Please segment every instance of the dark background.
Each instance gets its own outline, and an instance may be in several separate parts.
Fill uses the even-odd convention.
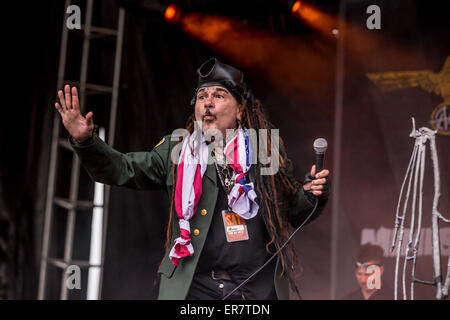
[[[333,168],[333,145],[336,51],[336,39],[318,32],[292,16],[283,1],[185,1],[176,1],[184,10],[227,16],[259,32],[213,45],[205,43],[185,33],[180,26],[166,23],[158,14],[141,9],[132,1],[121,1],[128,8],[125,26],[115,148],[122,152],[149,150],[165,135],[183,126],[191,111],[189,104],[195,84],[195,69],[212,55],[245,71],[248,83],[265,105],[268,116],[279,130],[294,164],[296,176],[300,181],[313,162],[312,143],[317,136],[325,137],[330,145],[324,165],[332,170],[341,169],[341,209],[347,217],[340,227],[340,284],[342,295],[354,288],[352,263],[362,227],[393,226],[394,210],[403,172],[412,149],[408,136],[410,128],[411,105],[422,111],[422,104],[428,108],[418,120],[420,125],[427,125],[427,117],[440,98],[416,89],[384,95],[365,77],[365,73],[398,70],[431,69],[438,73],[450,51],[448,35],[450,30],[447,1],[435,6],[424,0],[380,1],[353,1],[348,6],[347,18],[364,31],[366,18],[365,9],[369,4],[378,4],[382,11],[382,30],[374,31],[383,41],[381,47],[365,49],[353,48],[355,40],[347,39],[346,67],[342,156],[342,168]],[[64,1],[25,2],[4,10],[8,18],[3,19],[5,38],[5,90],[0,131],[0,240],[3,265],[7,265],[2,294],[7,299],[36,299],[53,118]],[[112,187],[108,227],[103,288],[103,299],[155,299],[157,294],[155,283],[156,271],[162,256],[168,201],[164,192],[137,191]],[[318,219],[302,231],[295,239],[303,270],[298,279],[303,297],[307,299],[328,299],[330,278],[331,204]],[[92,40],[88,82],[111,84],[112,78],[114,41],[108,38]],[[77,217],[74,258],[87,258],[90,232],[90,212],[81,212]],[[79,77],[81,44],[79,34],[70,31],[66,79],[75,80]],[[117,1],[95,1],[93,24],[111,25],[115,20]],[[110,101],[103,95],[87,98],[87,111],[94,110],[94,123],[106,126]],[[67,197],[71,155],[66,151],[61,151],[56,194]],[[65,215],[55,211],[54,243],[60,243],[64,240]],[[60,278],[57,272],[49,269],[49,298],[57,298]],[[80,198],[91,196],[92,184],[83,170],[80,182]],[[312,1],[324,11],[336,15],[339,1]],[[448,193],[449,175],[444,154],[441,171],[443,187],[442,198]],[[389,145],[390,136],[384,133],[390,129],[403,144],[401,148]],[[395,44],[403,54],[395,59],[384,51]],[[437,150],[444,150],[449,137],[441,137]],[[53,255],[62,255],[61,244],[51,250]],[[231,50],[250,43],[245,52]],[[82,292],[70,292],[72,298],[82,298]],[[383,212],[382,223],[377,217],[378,211]],[[84,1],[79,1],[83,18]],[[367,209],[378,206],[376,214]]]

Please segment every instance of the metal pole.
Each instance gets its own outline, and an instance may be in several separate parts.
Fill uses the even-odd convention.
[[[119,13],[118,30],[116,42],[116,48],[115,63],[113,79],[113,86],[111,108],[108,138],[107,142],[112,147],[114,146],[117,112],[119,89],[122,54],[123,38],[125,19],[125,9],[120,8]],[[101,258],[100,278],[99,285],[99,293],[98,297],[100,300],[102,293],[102,289],[104,266],[104,259],[106,243],[107,225],[109,208],[110,192],[111,188],[108,184],[105,188],[104,210],[103,217],[102,247]]]
[[[83,114],[85,108],[87,71],[88,67],[90,33],[90,29],[92,18],[93,0],[88,0],[87,2],[85,24],[82,58],[81,64],[80,85],[80,110]],[[73,242],[76,214],[76,207],[72,207],[68,212],[66,228],[65,248],[64,253],[64,261],[68,264],[72,257]],[[75,203],[78,197],[79,181],[80,162],[77,155],[74,152],[72,163],[71,182],[69,199],[71,203]],[[62,276],[61,289],[61,294],[60,296],[61,300],[66,300],[68,295],[67,285],[66,287],[67,274],[64,269]]]
[[[434,186],[434,195],[432,209],[432,241],[433,263],[433,270],[434,280],[436,284],[436,299],[438,300],[445,299],[448,294],[448,289],[450,285],[450,256],[449,258],[447,274],[447,278],[443,289],[442,286],[442,280],[441,259],[440,252],[439,219],[438,209],[440,194],[440,180],[439,165],[436,146],[435,139],[435,135],[433,134],[430,139],[430,147],[433,166]],[[443,221],[447,221],[444,218]]]
[[[104,195],[105,185],[97,182],[95,182],[94,197],[94,206],[92,214],[90,247],[89,264],[87,287],[87,293],[86,300],[98,300],[99,298],[100,273],[102,268],[101,258],[102,252],[102,239],[104,215]],[[105,128],[100,127],[99,132],[99,138],[105,141]]]
[[[341,0],[339,8],[339,36],[337,44],[336,86],[334,126],[333,163],[334,175],[333,173],[334,187],[332,205],[331,238],[331,270],[330,298],[333,300],[337,298],[338,262],[339,236],[339,226],[340,214],[339,210],[340,188],[341,150],[342,144],[342,127],[344,88],[344,40],[345,18],[346,2],[345,0]]]
[[[46,206],[44,220],[43,238],[41,256],[41,261],[38,292],[38,299],[41,300],[45,298],[45,289],[47,270],[47,261],[49,250],[50,232],[53,209],[53,202],[55,185],[55,181],[57,161],[57,153],[61,119],[58,113],[54,111],[53,129],[49,170],[49,177],[47,187],[46,202]],[[57,90],[62,88],[64,78],[67,52],[68,30],[66,27],[66,11],[63,16],[62,36],[61,39],[59,64],[58,69]],[[64,10],[70,5],[71,0],[66,0],[65,3]]]

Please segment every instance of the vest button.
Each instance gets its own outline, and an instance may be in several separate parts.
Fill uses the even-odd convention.
[[[201,215],[205,216],[207,214],[207,210],[206,209],[202,209],[201,211]]]
[[[194,229],[193,232],[194,236],[198,236],[200,233],[201,232],[197,229]]]

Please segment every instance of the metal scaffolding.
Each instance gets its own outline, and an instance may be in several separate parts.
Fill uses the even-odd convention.
[[[46,290],[49,284],[47,278],[48,266],[52,265],[63,270],[61,280],[60,299],[64,300],[68,299],[67,276],[66,269],[74,264],[80,268],[97,268],[100,272],[98,293],[95,298],[101,298],[101,288],[103,272],[105,243],[110,190],[110,186],[104,186],[103,205],[90,201],[78,199],[78,195],[80,175],[80,163],[78,158],[73,152],[71,167],[69,198],[55,198],[55,186],[57,182],[56,170],[59,164],[58,153],[60,147],[73,151],[66,138],[60,137],[61,120],[59,114],[55,112],[53,123],[53,128],[50,159],[43,233],[38,294],[38,299],[45,299]],[[107,142],[110,146],[114,146],[114,138],[117,110],[122,49],[125,15],[124,8],[118,8],[117,30],[91,25],[93,13],[93,6],[94,0],[86,0],[85,17],[85,23],[80,26],[83,31],[83,37],[80,78],[78,82],[66,79],[65,74],[69,31],[66,25],[67,14],[64,14],[59,63],[57,89],[61,89],[65,83],[78,86],[80,90],[80,110],[84,115],[87,91],[94,93],[111,94],[111,103],[109,113],[109,124]],[[92,210],[99,207],[103,207],[101,245],[101,258],[99,264],[93,264],[86,260],[72,260],[76,215],[79,210]],[[112,86],[107,86],[89,83],[87,82],[90,41],[99,37],[115,37],[115,53],[113,79]],[[64,248],[64,257],[49,257],[52,236],[52,225],[53,211],[55,206],[62,208],[67,211]],[[64,10],[71,5],[71,0],[66,0]]]
[[[406,220],[409,210],[411,211],[409,222],[409,237],[405,250],[405,254],[402,275],[402,291],[403,299],[407,300],[407,282],[406,275],[408,265],[411,265],[410,294],[411,300],[414,300],[414,287],[416,283],[434,286],[436,287],[436,300],[445,300],[448,296],[450,285],[450,257],[447,266],[447,273],[444,281],[441,267],[441,254],[439,230],[439,220],[450,224],[450,219],[446,219],[438,210],[440,195],[440,175],[439,164],[435,139],[437,131],[424,127],[416,130],[415,121],[412,117],[413,129],[409,136],[415,139],[414,147],[406,173],[401,188],[396,212],[395,227],[392,241],[391,252],[397,247],[395,270],[395,287],[394,292],[396,301],[398,299],[400,259],[402,252]],[[430,145],[431,157],[433,165],[434,191],[433,203],[431,212],[432,230],[432,243],[433,277],[432,281],[426,281],[418,279],[415,274],[416,265],[418,258],[419,244],[422,232],[423,208],[423,190],[425,170],[425,164],[426,144],[429,140]],[[411,203],[411,209],[408,208],[411,186],[413,187]]]

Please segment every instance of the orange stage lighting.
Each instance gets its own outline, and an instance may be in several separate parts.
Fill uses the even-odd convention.
[[[173,4],[171,4],[165,9],[164,16],[165,20],[170,23],[178,23],[181,17],[181,9],[177,6]]]
[[[215,16],[199,13],[186,13],[181,20],[182,29],[187,33],[196,38],[206,43],[213,44],[220,44],[221,39],[233,37],[240,38],[242,30],[238,30],[236,22],[229,18],[220,16]]]
[[[332,34],[332,30],[337,28],[338,24],[338,18],[326,13],[306,2],[296,1],[291,8],[291,13],[295,16],[303,21],[311,27],[320,31],[326,34]]]
[[[286,94],[298,94],[303,97],[307,96],[312,99],[323,97],[323,92],[327,90],[326,85],[334,80],[334,71],[333,56],[316,53],[325,51],[332,52],[335,47],[334,43],[318,40],[313,42],[314,35],[281,35],[264,31],[228,17],[191,12],[183,15],[181,21],[182,30],[194,38],[205,43],[215,52],[221,56],[225,56],[231,62],[248,71],[254,70],[261,74],[279,88],[283,89]],[[326,50],[326,46],[332,48]]]
[[[298,11],[301,5],[301,1],[296,1],[293,5],[291,9],[291,12],[294,14]]]

